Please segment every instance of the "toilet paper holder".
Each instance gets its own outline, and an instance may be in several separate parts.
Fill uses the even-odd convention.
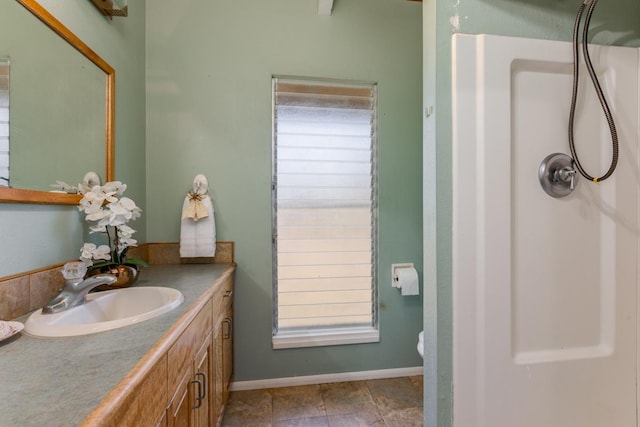
[[[391,265],[392,273],[392,287],[399,288],[401,288],[400,287],[397,270],[399,269],[406,268],[413,268],[415,264],[411,263],[397,263]]]

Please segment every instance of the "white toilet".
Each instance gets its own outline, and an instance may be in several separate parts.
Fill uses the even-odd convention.
[[[419,334],[419,338],[418,342],[417,347],[418,352],[423,359],[424,357],[424,331],[421,331]]]

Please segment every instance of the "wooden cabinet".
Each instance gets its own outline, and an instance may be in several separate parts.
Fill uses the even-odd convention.
[[[194,363],[194,377],[191,382],[194,387],[193,392],[192,407],[194,416],[192,425],[198,427],[206,427],[210,426],[211,389],[212,371],[211,372],[212,348],[211,333],[210,333],[197,354]]]
[[[155,425],[155,427],[167,427],[167,420],[166,411],[163,411],[161,414],[160,418]]]
[[[148,366],[148,370],[142,376],[137,372],[132,372],[124,379],[132,385],[131,390],[116,403],[110,412],[109,417],[96,420],[89,418],[82,424],[89,426],[101,425],[112,426],[130,426],[143,427],[166,426],[165,411],[167,399],[167,359],[166,354]]]
[[[228,268],[138,363],[121,382],[82,423],[81,427],[112,426],[187,427],[207,427],[221,424],[233,371],[233,274],[236,264],[231,264]]]
[[[169,371],[169,384],[172,398],[167,409],[168,427],[188,426],[205,427],[221,424],[232,374],[233,359],[233,335],[232,312],[233,280],[230,276],[200,310],[198,314],[188,327],[179,337],[169,351],[168,355]]]
[[[226,405],[229,394],[229,389],[233,374],[233,313],[232,298],[226,308],[224,314],[225,316],[222,322],[222,369],[223,391],[223,404]]]
[[[209,382],[211,378],[211,374],[210,370],[211,364],[211,335],[209,335],[196,355],[193,361],[192,369],[187,369],[179,383],[167,410],[168,427],[181,426],[207,427],[211,425],[209,422],[210,418],[210,400],[209,396],[211,384]]]
[[[208,400],[206,383],[209,377],[209,356],[210,336],[212,321],[211,300],[209,299],[193,320],[168,351],[169,374],[168,378],[169,390],[172,397],[167,409],[168,427],[208,425]],[[204,424],[199,424],[203,418],[205,420]],[[206,412],[202,410],[204,404]]]
[[[229,394],[229,388],[233,371],[233,281],[230,276],[222,285],[213,297],[214,303],[213,310],[217,313],[213,334],[213,370],[215,374],[213,388],[213,404],[212,419],[217,421],[211,425],[220,425]]]
[[[188,427],[190,424],[190,417],[191,413],[190,408],[189,387],[190,379],[190,372],[185,372],[178,385],[169,404],[166,415],[168,427]]]
[[[217,322],[212,333],[212,385],[211,420],[215,421],[210,425],[221,425],[222,419],[224,412],[223,390],[222,357],[222,345],[223,341],[222,334],[221,322]]]

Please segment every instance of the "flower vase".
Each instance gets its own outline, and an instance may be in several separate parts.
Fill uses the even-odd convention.
[[[99,274],[113,274],[117,279],[115,283],[107,285],[101,285],[95,288],[97,291],[101,291],[119,289],[128,287],[134,284],[138,277],[139,271],[136,265],[119,265],[115,266],[107,266],[94,269],[88,272],[87,276],[93,276]]]

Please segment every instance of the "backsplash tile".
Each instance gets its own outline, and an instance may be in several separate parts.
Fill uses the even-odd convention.
[[[148,259],[150,264],[157,264],[155,265],[164,264],[180,264],[179,245],[176,243],[154,243],[148,245]]]
[[[181,258],[179,251],[179,243],[151,243],[147,245],[148,249],[148,260],[150,264],[170,264],[209,263],[229,263],[234,262],[234,242],[230,241],[216,241],[216,253],[215,257],[192,258]]]
[[[22,276],[6,280],[0,282],[0,320],[9,320],[21,316],[29,311],[29,276]]]
[[[53,268],[51,269],[36,273],[30,275],[29,286],[29,296],[30,302],[29,307],[29,311],[31,311],[42,307],[52,299],[63,289],[65,281],[61,273],[60,268]]]
[[[142,245],[134,247],[129,247],[129,249],[127,253],[127,257],[130,258],[135,258],[142,259],[148,262],[149,258],[149,254],[148,247],[149,249],[149,244],[142,244]]]
[[[14,319],[42,307],[60,292],[64,286],[64,279],[60,271],[62,264],[52,266],[0,279],[0,320],[9,320]],[[216,256],[212,258],[179,258],[179,243],[157,243],[143,244],[138,247],[132,247],[128,254],[131,257],[140,258],[152,264],[209,263],[234,263],[234,242],[216,242]]]

